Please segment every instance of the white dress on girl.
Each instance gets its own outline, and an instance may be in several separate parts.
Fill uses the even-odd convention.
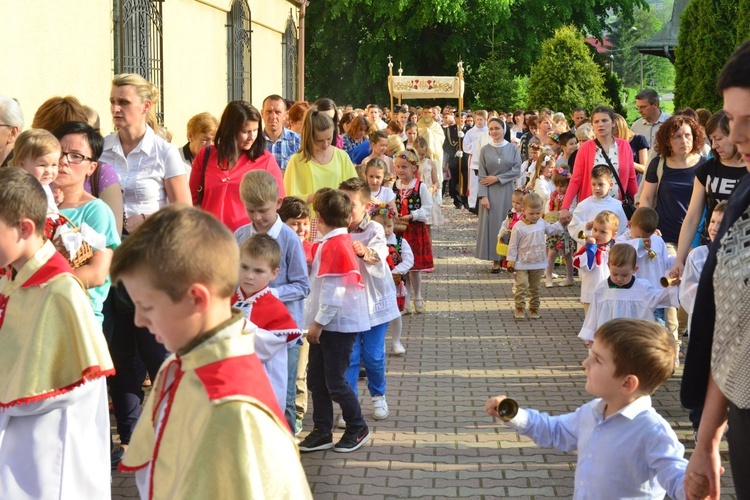
[[[533,190],[543,198],[544,202],[544,206],[546,206],[549,200],[551,194],[555,189],[554,183],[551,180],[540,175],[536,180],[534,185]]]
[[[440,195],[441,191],[441,187],[438,183],[438,179],[433,179],[432,172],[434,162],[428,158],[424,158],[419,164],[419,168],[418,172],[421,182],[432,190],[434,184],[437,189],[431,196],[433,206],[432,207],[430,218],[425,222],[433,227],[441,226],[444,222],[444,217],[442,213]]]

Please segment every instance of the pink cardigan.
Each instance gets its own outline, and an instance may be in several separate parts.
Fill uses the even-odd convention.
[[[562,209],[569,209],[577,194],[579,203],[585,199],[591,196],[591,185],[590,180],[591,172],[594,166],[594,160],[596,153],[596,145],[595,140],[590,140],[583,143],[578,150],[572,176],[562,205]],[[615,138],[618,148],[618,175],[627,193],[634,197],[638,190],[638,186],[634,166],[634,158],[631,147],[628,142],[619,138]],[[619,198],[622,199],[622,193]]]

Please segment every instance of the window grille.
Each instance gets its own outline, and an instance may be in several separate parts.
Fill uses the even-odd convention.
[[[228,73],[228,100],[244,100],[252,103],[252,91],[251,86],[252,76],[251,65],[252,61],[251,46],[251,14],[247,0],[234,0],[231,10],[227,14],[227,46],[228,61],[227,65]]]
[[[284,90],[283,97],[296,101],[298,100],[298,50],[297,46],[298,40],[297,29],[290,11],[290,16],[287,22],[286,29],[282,39],[282,58],[283,86]]]

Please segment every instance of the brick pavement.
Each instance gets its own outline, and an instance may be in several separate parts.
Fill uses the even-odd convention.
[[[445,208],[447,226],[433,233],[436,272],[425,279],[426,314],[405,317],[403,342],[408,352],[402,357],[388,355],[387,367],[389,419],[377,422],[373,420],[370,398],[362,396],[363,410],[372,434],[370,442],[356,452],[342,455],[331,451],[304,454],[302,459],[315,499],[380,498],[556,498],[572,496],[575,455],[537,446],[488,418],[482,406],[488,396],[506,392],[522,405],[555,413],[568,412],[591,398],[584,390],[584,377],[580,364],[586,353],[576,336],[582,321],[582,309],[578,301],[579,286],[542,290],[542,320],[513,320],[512,313],[513,300],[509,275],[489,275],[489,265],[473,258],[476,219],[464,211]],[[679,370],[653,397],[655,408],[669,421],[690,454],[692,450],[692,432],[686,413],[679,404]],[[113,499],[137,497],[132,477],[116,474],[113,484]],[[727,470],[722,483],[723,497],[732,498],[731,472]],[[359,381],[359,394],[367,394],[364,380]],[[312,428],[308,414],[302,437]]]

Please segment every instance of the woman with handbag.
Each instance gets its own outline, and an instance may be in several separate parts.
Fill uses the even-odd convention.
[[[273,155],[265,150],[265,138],[259,131],[263,128],[261,114],[250,103],[243,101],[232,101],[226,107],[222,115],[216,134],[214,147],[208,146],[199,152],[194,160],[190,178],[190,187],[193,203],[214,215],[233,231],[250,222],[240,195],[240,183],[247,172],[255,170],[266,170],[275,178],[278,186],[280,200],[285,197],[282,173]]]
[[[611,108],[604,106],[599,106],[592,111],[592,123],[595,139],[583,143],[578,149],[570,182],[560,212],[560,220],[564,223],[570,221],[572,217],[570,208],[574,200],[582,201],[591,195],[591,184],[590,180],[591,172],[595,165],[604,164],[608,165],[612,171],[616,182],[612,190],[611,195],[623,200],[623,208],[628,217],[634,209],[632,201],[638,191],[638,187],[634,165],[634,157],[629,143],[625,140],[614,136],[615,114]]]

